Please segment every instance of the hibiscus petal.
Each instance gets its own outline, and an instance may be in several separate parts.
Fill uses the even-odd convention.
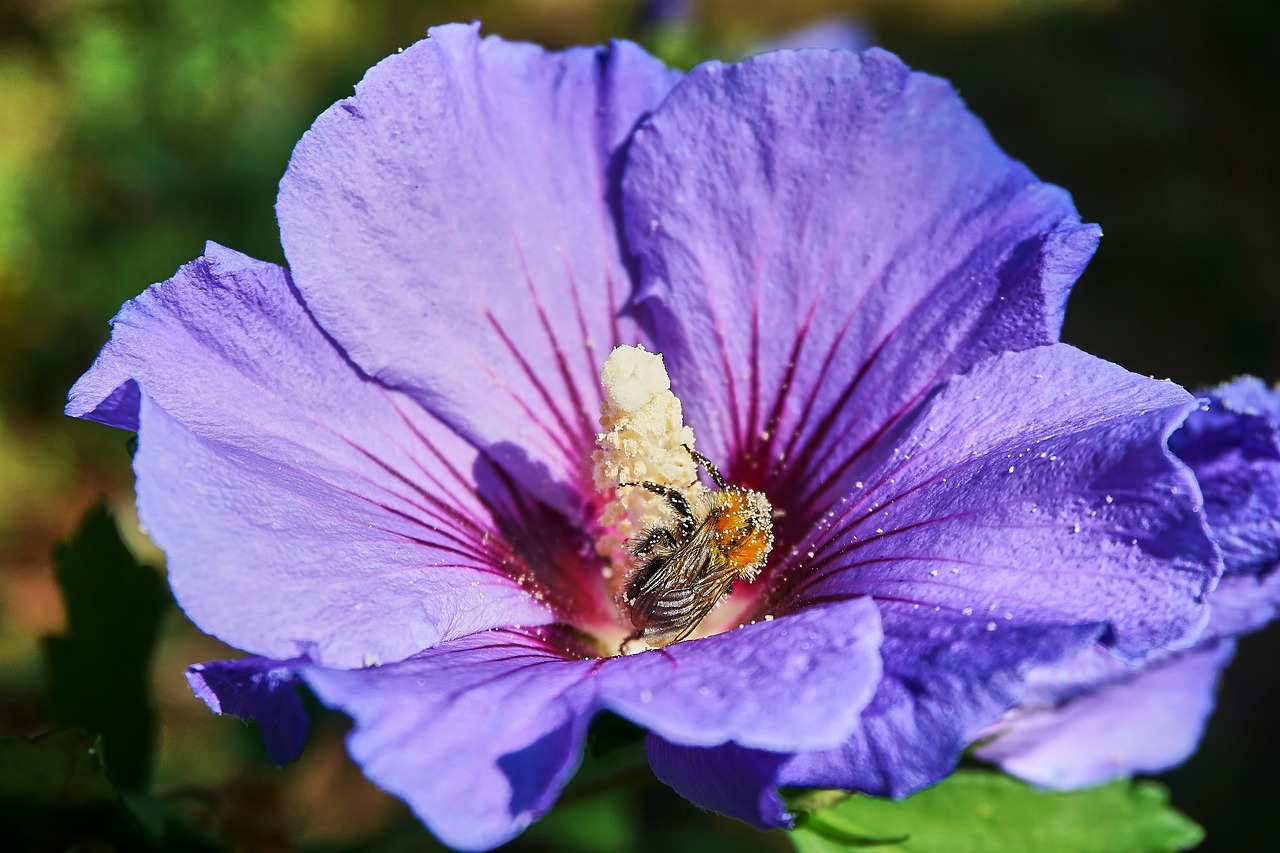
[[[114,321],[112,340],[71,393],[68,413],[141,431],[135,464],[142,521],[169,557],[169,578],[181,606],[201,628],[235,646],[278,660],[307,655],[337,667],[400,659],[446,638],[500,625],[537,624],[552,617],[498,566],[513,562],[489,509],[477,493],[477,478],[484,467],[476,451],[403,395],[389,391],[361,374],[316,326],[291,288],[286,271],[210,244],[204,256],[126,305]]]
[[[1202,636],[1205,640],[1237,636],[1259,630],[1275,619],[1280,613],[1280,567],[1261,577],[1244,574],[1225,575],[1209,597],[1211,609],[1210,619]]]
[[[873,603],[853,600],[640,654],[602,659],[586,657],[570,636],[549,628],[534,632],[492,631],[455,640],[400,663],[358,671],[304,667],[301,673],[323,701],[350,713],[356,725],[349,739],[350,753],[374,782],[403,798],[447,844],[471,850],[501,844],[548,810],[579,761],[588,721],[599,710],[611,710],[674,742],[699,745],[720,744],[730,740],[788,750],[844,742],[878,682],[879,624]]]
[[[1204,495],[1207,520],[1223,553],[1226,573],[1266,574],[1280,565],[1280,393],[1249,376],[1208,391],[1201,410],[1193,413],[1169,441],[1172,451],[1193,469]]]
[[[731,745],[701,750],[650,740],[650,756],[659,777],[697,805],[726,813],[762,828],[789,826],[791,820],[775,790],[781,787],[838,788],[899,797],[940,780],[953,770],[963,749],[1019,696],[1028,671],[1037,665],[1060,662],[1093,639],[1098,628],[1087,626],[1019,626],[991,632],[974,622],[939,612],[899,614],[902,605],[887,607],[882,653],[884,672],[872,702],[862,711],[858,727],[849,739],[838,747],[787,755],[742,749]]]
[[[1248,463],[1238,460],[1219,459],[1209,470],[1206,466],[1193,466],[1203,491],[1207,520],[1222,551],[1226,571],[1262,575],[1280,566],[1280,460],[1258,460]]]
[[[273,762],[282,765],[296,759],[303,749],[308,726],[308,718],[296,689],[298,681],[291,664],[257,657],[196,664],[188,668],[186,675],[193,692],[217,714],[231,714],[244,720],[257,720],[268,755]]]
[[[512,474],[542,497],[571,502],[573,492],[554,489],[556,483],[589,488],[588,454],[596,427],[599,366],[613,344],[636,341],[635,325],[616,316],[632,287],[618,244],[612,183],[617,151],[638,119],[662,98],[679,76],[628,42],[550,54],[533,45],[478,38],[477,26],[448,26],[370,70],[352,97],[324,112],[297,147],[281,186],[278,205],[282,242],[300,292],[320,323],[367,373],[409,393],[507,466]]]
[[[1259,378],[1250,376],[1242,376],[1209,390],[1207,396],[1213,401],[1220,404],[1223,411],[1235,414],[1237,423],[1243,423],[1246,419],[1238,416],[1243,415],[1260,419],[1270,425],[1273,431],[1280,426],[1280,387],[1269,386]],[[1275,436],[1273,435],[1271,447],[1275,448]]]
[[[1001,152],[946,82],[910,71],[889,53],[872,50],[860,55],[815,51],[769,54],[732,67],[711,63],[697,67],[635,134],[623,180],[625,234],[641,265],[641,306],[705,453],[733,463],[727,475],[765,489],[793,510],[832,491],[844,465],[941,380],[992,353],[1056,341],[1067,291],[1095,249],[1098,229],[1081,225],[1066,193],[1041,182]],[[825,461],[840,463],[818,476]]]
[[[991,358],[953,381],[863,463],[864,486],[841,501],[783,571],[795,579],[789,591],[794,601],[819,600],[833,594],[858,594],[905,603],[921,611],[937,608],[983,625],[1106,623],[1105,642],[1132,659],[1155,647],[1188,642],[1208,618],[1202,595],[1216,579],[1219,559],[1206,533],[1194,478],[1164,449],[1163,440],[1194,404],[1176,385],[1142,378],[1062,344]]]
[[[906,613],[903,604],[885,607],[884,680],[853,737],[840,748],[798,754],[782,768],[777,781],[782,786],[843,788],[899,798],[940,780],[953,770],[964,747],[1018,698],[1028,672],[1036,665],[1060,663],[1097,635],[1096,626],[1000,626],[993,632],[985,625],[939,612],[931,614]]]
[[[1208,391],[1199,410],[1192,413],[1170,440],[1170,448],[1191,467],[1204,493],[1206,519],[1224,557],[1224,577],[1209,597],[1212,612],[1204,639],[1236,636],[1257,630],[1275,618],[1280,607],[1280,392],[1251,377],[1243,377]]]
[[[881,673],[879,648],[882,637],[878,609],[866,598],[832,603],[769,622],[760,622],[693,642],[678,643],[658,652],[611,660],[601,673],[601,699],[613,710],[671,741],[686,745],[704,746],[733,741],[747,747],[775,750],[811,749],[840,744],[857,725],[860,713],[875,692]]]
[[[1076,788],[1097,784],[1123,774],[1159,772],[1183,761],[1196,747],[1211,709],[1218,676],[1233,656],[1234,642],[1220,641],[1169,656],[1140,670],[1113,658],[1111,664],[1126,676],[1100,692],[1084,694],[1057,707],[1020,711],[999,725],[997,738],[977,748],[975,754],[1032,783],[1059,788]]]
[[[1205,495],[1204,514],[1225,558],[1223,577],[1206,598],[1211,611],[1208,623],[1192,651],[1159,651],[1137,664],[1123,662],[1101,646],[1091,647],[1063,666],[1034,671],[1018,708],[989,731],[995,739],[978,749],[978,754],[1033,782],[1065,787],[1093,784],[1126,773],[1159,771],[1183,761],[1195,747],[1213,703],[1217,677],[1231,657],[1231,638],[1259,629],[1274,619],[1280,607],[1280,430],[1280,395],[1253,378],[1243,378],[1210,391],[1168,444],[1193,470]]]
[[[485,850],[506,842],[547,811],[577,766],[593,704],[587,661],[570,661],[534,637],[501,631],[461,638],[406,662],[358,671],[303,667],[302,675],[323,702],[338,707],[353,717],[354,729],[348,737],[348,750],[369,778],[384,789],[402,798],[444,843],[461,850]]]
[[[678,746],[652,735],[646,739],[646,750],[650,765],[657,778],[700,807],[742,820],[761,830],[783,827],[790,828],[794,821],[777,790],[778,769],[791,757],[786,754],[748,749],[730,743],[710,750]]]

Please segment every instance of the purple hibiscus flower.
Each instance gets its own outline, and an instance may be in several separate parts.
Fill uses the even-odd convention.
[[[1202,405],[1170,439],[1171,448],[1194,471],[1203,492],[1207,520],[1224,556],[1224,577],[1207,598],[1212,614],[1197,644],[1180,650],[1159,650],[1140,664],[1119,659],[1102,646],[1093,646],[1064,666],[1039,668],[1029,677],[1029,687],[1016,708],[986,734],[993,739],[977,748],[977,754],[1030,781],[1056,787],[1077,787],[1095,784],[1125,773],[1160,771],[1179,764],[1194,751],[1213,706],[1217,679],[1234,654],[1235,638],[1258,629],[1274,619],[1280,609],[1280,393],[1246,377],[1207,392]]]
[[[831,786],[899,796],[946,776],[963,748],[1016,701],[1032,668],[1063,663],[1096,642],[1126,660],[1195,639],[1208,615],[1202,599],[1220,570],[1191,473],[1165,450],[1164,439],[1196,404],[1188,394],[1056,343],[1068,290],[1096,247],[1098,228],[1081,224],[1067,196],[1003,154],[949,86],[880,51],[772,53],[731,67],[710,62],[681,77],[629,43],[554,53],[448,26],[371,70],[351,98],[326,111],[298,145],[281,185],[278,212],[288,271],[216,246],[123,308],[100,358],[70,393],[69,413],[138,432],[137,487],[141,519],[168,556],[173,593],[195,624],[253,656],[194,667],[188,678],[214,709],[263,718],[274,756],[288,757],[303,723],[291,678],[354,719],[348,749],[370,779],[399,796],[449,845],[479,850],[505,841],[548,810],[578,762],[591,716],[607,709],[645,727],[656,774],[691,800],[766,827],[788,824],[778,786]],[[598,548],[601,496],[591,483],[601,363],[616,343],[662,352],[701,449],[735,485],[764,493],[775,511],[772,552],[757,576],[716,609],[693,640],[619,657],[626,617]]]

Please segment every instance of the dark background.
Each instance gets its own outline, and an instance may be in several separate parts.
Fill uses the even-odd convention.
[[[951,79],[1004,147],[1045,179],[1070,189],[1084,219],[1102,224],[1105,239],[1070,302],[1064,340],[1135,370],[1199,388],[1244,373],[1280,379],[1280,5],[1269,0],[1072,2],[1067,0],[941,0],[934,2],[779,0],[666,3],[666,18],[638,2],[574,0],[451,2],[300,0],[207,3],[193,0],[0,0],[0,733],[34,734],[59,721],[39,639],[67,625],[49,554],[98,496],[105,496],[132,551],[157,570],[163,560],[136,530],[125,436],[60,416],[66,391],[107,337],[106,322],[121,303],[197,255],[208,238],[266,260],[283,262],[273,215],[275,189],[294,142],[326,105],[348,93],[366,68],[442,21],[482,19],[488,32],[557,46],[632,37],[679,65],[710,57],[730,58],[803,25],[845,16],[913,66]],[[253,730],[210,714],[189,695],[180,674],[185,664],[224,653],[168,609],[150,671],[151,700],[160,724],[153,787],[203,803],[249,847],[389,845],[378,849],[415,849],[426,842],[397,805],[362,780],[340,751],[341,719],[323,716],[304,760],[280,772],[264,764]],[[1166,777],[1176,804],[1208,829],[1204,850],[1280,850],[1280,730],[1280,630],[1245,639],[1198,755]],[[652,785],[641,798],[608,797],[524,841],[581,850],[625,849],[627,836],[669,849],[706,849],[710,832],[729,833],[733,846],[777,843],[704,816]]]

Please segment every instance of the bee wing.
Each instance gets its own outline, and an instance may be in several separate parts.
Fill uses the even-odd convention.
[[[709,518],[695,531],[694,535],[666,560],[657,565],[647,575],[635,579],[634,585],[628,585],[631,621],[640,631],[640,635],[651,647],[663,646],[686,637],[707,614],[725,593],[734,579],[734,573],[714,543],[714,525]]]

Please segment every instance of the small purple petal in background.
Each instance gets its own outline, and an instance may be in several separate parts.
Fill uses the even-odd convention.
[[[254,657],[197,664],[187,668],[187,679],[194,693],[216,713],[233,715],[247,721],[253,719],[258,723],[268,755],[273,762],[282,765],[296,759],[302,750],[308,727],[308,719],[296,689],[298,679],[289,663]]]
[[[644,0],[640,10],[641,21],[648,26],[664,26],[685,24],[692,21],[694,13],[694,0]]]
[[[1202,639],[1209,640],[1238,636],[1261,629],[1275,619],[1280,611],[1280,570],[1273,570],[1261,576],[1238,574],[1224,576],[1210,596],[1211,610],[1210,619]]]
[[[1280,394],[1253,377],[1246,377],[1208,391],[1202,410],[1189,417],[1184,427],[1171,437],[1170,448],[1194,470],[1204,495],[1206,515],[1222,550],[1227,573],[1266,574],[1280,564]]]
[[[1158,772],[1182,762],[1194,751],[1213,706],[1217,679],[1233,655],[1234,642],[1217,641],[1141,666],[1110,658],[1111,670],[1103,684],[1053,709],[1020,715],[1016,712],[998,726],[999,736],[976,750],[977,755],[1030,782],[1054,788],[1079,788],[1101,783],[1121,775]]]
[[[874,45],[875,41],[866,29],[853,21],[845,18],[818,21],[757,44],[751,53],[761,53],[778,50],[826,49],[830,50],[861,51]]]
[[[1224,576],[1207,597],[1211,617],[1196,646],[1179,651],[1158,651],[1144,662],[1126,664],[1101,647],[1091,648],[1066,665],[1036,671],[1020,704],[987,733],[991,740],[976,748],[976,754],[1031,782],[1058,787],[1080,787],[1134,772],[1157,772],[1179,764],[1194,751],[1213,706],[1218,677],[1231,659],[1235,637],[1258,629],[1275,619],[1280,608],[1280,393],[1251,377],[1210,390],[1201,406],[1170,439],[1170,447],[1191,467],[1204,494],[1204,515],[1224,557]]]
[[[1280,392],[1251,377],[1244,377],[1208,391],[1202,405],[1170,439],[1170,448],[1192,468],[1203,492],[1206,518],[1224,557],[1224,577],[1209,599],[1213,611],[1204,640],[1235,636],[1257,630],[1275,618],[1280,607]]]

